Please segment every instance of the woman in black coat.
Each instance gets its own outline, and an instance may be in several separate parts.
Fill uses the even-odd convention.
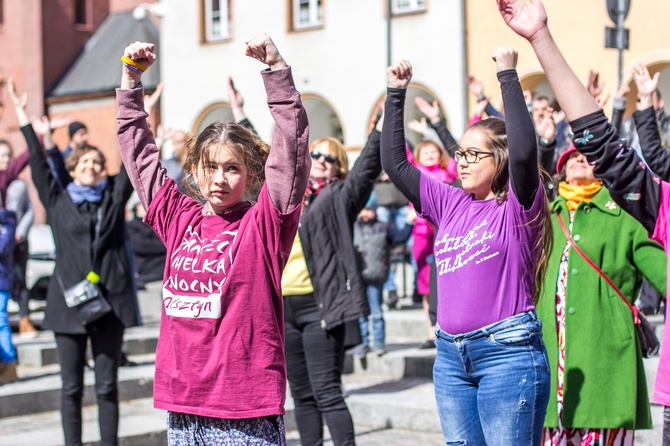
[[[9,89],[30,154],[32,178],[47,213],[47,219],[53,233],[57,256],[54,274],[48,288],[45,325],[54,331],[61,368],[62,387],[61,398],[62,421],[66,445],[81,445],[82,416],[81,409],[87,343],[90,338],[95,363],[96,391],[99,409],[99,422],[102,445],[118,444],[118,420],[119,416],[117,378],[124,328],[138,325],[138,314],[125,237],[125,205],[133,190],[124,167],[117,176],[106,177],[104,156],[96,147],[88,146],[75,150],[65,162],[73,181],[64,189],[60,187],[51,172],[43,149],[36,134],[40,134],[47,150],[54,147],[46,116],[31,126],[25,110],[25,95],[20,99],[11,80]],[[94,322],[84,325],[79,319],[77,307],[71,308],[65,304],[64,290],[84,280],[92,270],[100,277],[99,288],[113,310]]]
[[[320,445],[323,441],[323,420],[326,421],[335,446],[354,445],[354,432],[352,419],[344,400],[341,387],[341,372],[345,343],[345,322],[355,321],[352,326],[357,328],[359,318],[369,315],[366,288],[353,244],[353,224],[366,202],[381,171],[379,150],[380,132],[374,128],[360,157],[349,173],[346,152],[339,142],[329,137],[315,141],[310,146],[312,161],[309,185],[304,199],[298,234],[282,277],[282,287],[285,309],[285,342],[288,379],[295,405],[296,418],[302,445],[307,446]]]

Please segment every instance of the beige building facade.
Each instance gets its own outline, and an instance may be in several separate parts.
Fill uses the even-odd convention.
[[[605,95],[609,94],[613,97],[617,89],[618,77],[618,50],[604,48],[606,26],[615,26],[608,15],[605,0],[543,0],[549,19],[549,26],[556,41],[569,63],[580,78],[586,80],[590,69],[598,71],[605,88]],[[518,71],[524,88],[552,96],[542,69],[530,45],[507,28],[500,15],[495,0],[466,0],[466,56],[468,73],[480,78],[485,83],[487,96],[491,96],[492,103],[498,108],[501,104],[501,97],[496,78],[495,66],[490,57],[492,52],[497,46],[510,45],[519,51]],[[631,86],[628,102],[628,115],[633,110],[636,95],[634,83],[629,72],[635,63],[644,63],[652,74],[661,70],[660,90],[664,98],[670,98],[670,27],[667,22],[670,15],[670,2],[663,0],[631,0],[631,7],[624,26],[630,30],[630,45],[623,58],[624,72],[623,81]],[[605,106],[606,114],[611,115],[612,99]],[[474,106],[475,98],[469,97],[469,110]]]

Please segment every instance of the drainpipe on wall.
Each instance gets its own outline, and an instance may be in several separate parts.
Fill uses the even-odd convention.
[[[387,31],[387,62],[386,67],[391,66],[392,62],[392,0],[387,0],[387,6],[386,4],[387,12],[387,21],[386,25]]]
[[[462,100],[462,116],[464,117],[463,122],[464,126],[468,121],[468,95],[466,81],[468,72],[467,65],[467,44],[466,13],[466,0],[461,0],[461,6],[462,32],[463,45],[462,76],[463,83],[461,84],[466,88],[462,91],[464,92]]]

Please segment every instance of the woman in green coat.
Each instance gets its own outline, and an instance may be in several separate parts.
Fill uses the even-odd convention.
[[[661,247],[649,239],[644,228],[612,200],[608,191],[593,174],[593,168],[572,144],[558,159],[557,170],[563,179],[558,188],[558,197],[552,204],[552,225],[554,229],[554,248],[550,258],[542,295],[537,306],[537,312],[543,324],[543,333],[551,368],[552,386],[543,435],[543,446],[608,444],[633,445],[634,429],[651,429],[650,408],[642,359],[631,310],[614,290],[569,244],[558,220],[559,215],[578,246],[614,283],[631,302],[636,298],[644,275],[654,287],[665,295],[666,287],[666,257]]]

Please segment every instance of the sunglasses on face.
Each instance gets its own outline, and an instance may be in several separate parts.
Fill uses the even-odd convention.
[[[470,149],[466,151],[458,150],[454,152],[454,160],[458,163],[463,157],[468,164],[476,164],[482,159],[492,155],[492,152],[486,151],[478,151]]]
[[[319,160],[322,156],[326,162],[333,164],[338,162],[337,158],[333,157],[333,156],[328,154],[324,154],[318,151],[312,151],[310,154],[311,158],[315,160]]]

